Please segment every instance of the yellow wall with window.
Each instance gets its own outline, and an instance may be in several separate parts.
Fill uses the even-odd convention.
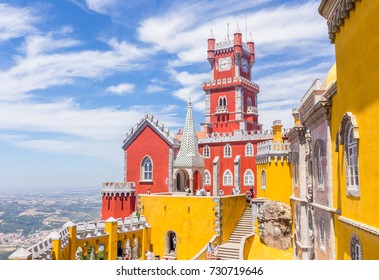
[[[343,116],[349,111],[355,116],[359,136],[358,141],[359,189],[360,195],[356,197],[347,195],[346,184],[345,150],[343,145],[337,144],[333,140],[332,157],[334,207],[341,211],[342,216],[352,220],[379,229],[379,216],[374,214],[379,207],[378,193],[379,163],[379,147],[376,143],[378,138],[379,100],[379,86],[378,82],[379,72],[379,58],[378,54],[379,46],[379,38],[378,34],[379,26],[378,16],[379,12],[379,1],[366,1],[357,2],[355,10],[350,11],[350,15],[345,20],[336,36],[335,42],[337,71],[337,94],[332,98],[331,135],[335,138],[339,131]],[[354,232],[358,235],[362,243],[363,259],[374,258],[379,259],[379,238],[340,221],[336,214],[336,228],[337,258],[342,259],[350,258],[346,254],[350,254],[350,238]],[[335,152],[337,145],[340,152]]]
[[[290,197],[292,193],[292,184],[290,170],[290,165],[286,159],[282,160],[278,158],[277,162],[272,158],[270,162],[262,164],[257,164],[257,185],[258,183],[257,192],[257,197],[266,197],[267,199],[279,201],[283,202],[290,205]],[[262,171],[264,170],[266,174],[266,187],[262,189]]]

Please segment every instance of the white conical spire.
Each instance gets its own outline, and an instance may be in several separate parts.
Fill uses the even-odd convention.
[[[212,30],[211,28],[209,38],[207,39],[214,39],[214,35]]]
[[[254,42],[253,39],[251,31],[249,34],[248,41],[246,42]]]
[[[234,34],[238,34],[236,33],[240,34],[241,32],[241,30],[240,30],[238,22],[237,23],[236,29],[234,33]]]
[[[184,129],[181,141],[180,148],[178,155],[174,162],[174,167],[204,167],[204,160],[200,155],[198,149],[198,139],[196,134],[193,116],[192,109],[192,104],[189,98],[187,112]]]

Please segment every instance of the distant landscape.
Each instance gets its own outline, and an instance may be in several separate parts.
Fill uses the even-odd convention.
[[[43,239],[49,235],[51,231],[60,229],[67,221],[71,221],[75,223],[82,222],[96,221],[100,219],[101,205],[101,187],[89,189],[80,189],[72,190],[52,191],[0,192],[0,260],[4,260],[17,249],[20,247],[27,248]]]

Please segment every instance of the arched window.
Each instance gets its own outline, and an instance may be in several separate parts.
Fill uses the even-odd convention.
[[[224,147],[224,157],[232,157],[232,150],[230,145],[228,144],[227,143]]]
[[[343,117],[340,126],[338,137],[340,141],[339,145],[340,144],[344,145],[345,172],[346,174],[346,186],[347,194],[353,196],[360,197],[359,175],[358,156],[359,158],[358,143],[359,136],[358,131],[358,127],[355,116],[351,112],[347,112]]]
[[[206,158],[210,158],[210,149],[208,145],[206,145],[205,147],[204,145],[203,152],[203,157]]]
[[[211,185],[211,176],[209,171],[207,170],[205,170],[204,175],[204,185]]]
[[[141,167],[141,180],[148,181],[152,181],[153,176],[153,167],[151,158],[148,156],[147,156],[142,160]]]
[[[232,174],[230,170],[226,170],[224,173],[223,178],[223,185],[228,186],[232,186],[233,178],[232,179]]]
[[[362,248],[361,243],[359,237],[355,234],[353,234],[350,241],[350,255],[352,260],[361,260],[363,259]]]
[[[247,186],[254,186],[254,174],[252,170],[248,169],[247,169],[244,174],[244,185]]]
[[[245,156],[252,156],[254,155],[254,151],[252,143],[247,143],[245,147]]]
[[[326,244],[325,239],[325,223],[323,218],[321,216],[320,223],[320,249],[323,251],[325,251]]]
[[[224,95],[223,100],[223,106],[226,107],[227,105],[227,99]]]
[[[318,188],[322,189],[324,186],[324,181],[323,164],[322,145],[322,141],[317,139],[315,147],[315,152],[316,168],[317,182]]]
[[[252,101],[251,97],[248,97],[247,100],[247,105],[248,107],[252,107]]]
[[[261,188],[262,190],[266,190],[266,171],[264,170],[262,170],[261,175]]]
[[[345,146],[346,181],[347,189],[350,190],[354,191],[359,192],[359,181],[358,158],[358,148],[357,141],[354,137],[353,133],[353,129],[354,128],[350,127],[347,131]]]

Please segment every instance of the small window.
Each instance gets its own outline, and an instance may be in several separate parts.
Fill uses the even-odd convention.
[[[204,175],[204,185],[211,185],[211,176],[209,171],[207,170],[205,170]]]
[[[361,243],[359,237],[355,234],[352,235],[350,242],[350,255],[352,260],[361,260],[363,259],[362,248]]]
[[[359,192],[359,181],[358,158],[358,146],[357,141],[354,137],[353,133],[353,129],[351,126],[347,131],[346,139],[345,144],[345,151],[346,179],[346,183],[348,191],[352,191]]]
[[[320,249],[325,252],[326,243],[325,238],[325,223],[323,218],[321,218],[320,221]]]
[[[228,186],[232,186],[232,174],[230,170],[226,170],[224,173],[223,178],[223,185]]]
[[[147,156],[143,159],[141,166],[141,179],[145,181],[152,181],[152,176],[153,170],[151,157]]]
[[[228,144],[227,143],[224,147],[224,157],[228,158],[231,157],[232,157],[232,150],[230,145]]]
[[[244,178],[244,185],[247,186],[254,186],[254,172],[253,174],[252,170],[249,169],[245,171]]]
[[[206,158],[210,158],[210,149],[208,145],[206,145],[205,147],[204,145],[203,152],[203,157]]]
[[[254,152],[252,143],[247,143],[245,147],[245,156],[250,157],[248,156],[253,156],[254,154]]]
[[[315,163],[316,161],[315,168],[315,180],[319,189],[323,189],[324,187],[324,180],[323,163],[322,144],[322,140],[318,139],[320,140],[317,140],[314,148],[315,152],[314,154],[315,156]]]
[[[261,175],[261,188],[262,190],[266,190],[266,171],[264,170],[262,170]]]

